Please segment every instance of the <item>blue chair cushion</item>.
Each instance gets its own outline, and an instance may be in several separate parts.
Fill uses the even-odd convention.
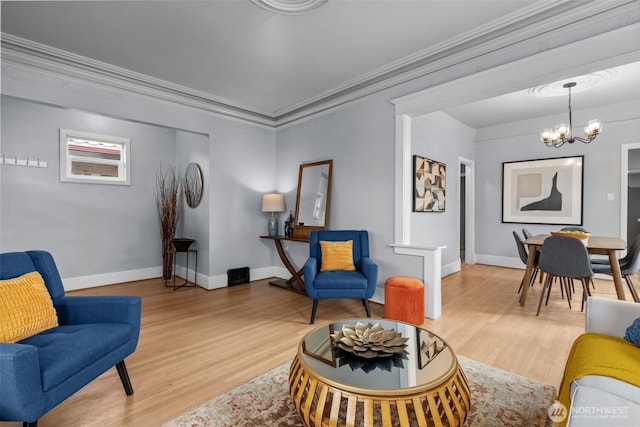
[[[634,344],[640,348],[640,318],[637,318],[626,330],[625,334],[624,339]]]
[[[95,324],[59,326],[20,341],[20,344],[32,345],[38,348],[38,357],[41,370],[43,388],[45,392],[62,383],[114,350],[127,343],[133,334],[132,327],[127,324],[115,324]]]
[[[346,271],[339,270],[335,271],[329,271],[318,273],[314,282],[314,287],[317,289],[338,289],[342,290],[347,289],[367,289],[368,282],[366,277],[358,271]]]

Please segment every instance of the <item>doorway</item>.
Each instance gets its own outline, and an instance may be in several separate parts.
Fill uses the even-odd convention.
[[[621,237],[629,243],[640,233],[640,143],[626,144],[622,145],[621,168]]]
[[[459,223],[460,245],[460,260],[461,264],[475,264],[474,236],[474,229],[475,225],[474,220],[475,216],[474,211],[474,161],[460,157],[459,160],[459,192],[460,196],[459,205]]]

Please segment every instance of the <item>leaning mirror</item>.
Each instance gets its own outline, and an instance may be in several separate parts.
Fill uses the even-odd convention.
[[[332,160],[328,160],[318,162],[303,164],[300,165],[299,171],[294,228],[294,237],[303,238],[308,237],[311,230],[318,229],[325,229],[328,225],[328,221],[330,201],[332,168]]]
[[[189,207],[193,208],[197,207],[201,200],[203,192],[203,178],[201,169],[199,164],[191,162],[187,167],[184,178],[183,186],[183,190],[186,202]]]

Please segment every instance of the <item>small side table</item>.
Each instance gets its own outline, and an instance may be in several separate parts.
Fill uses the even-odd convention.
[[[173,287],[174,292],[177,289],[185,287],[196,287],[197,269],[197,249],[188,249],[184,251],[180,251],[176,250],[169,252],[173,254],[173,285],[169,285],[165,282],[165,287]],[[176,282],[176,277],[175,270],[177,254],[184,253],[186,257],[185,282],[181,284],[177,285]],[[192,284],[189,284],[188,278],[189,272],[189,255],[194,253],[195,259],[194,278]]]

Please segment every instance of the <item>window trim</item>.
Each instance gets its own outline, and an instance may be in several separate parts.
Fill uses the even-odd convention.
[[[67,182],[120,185],[130,185],[130,139],[127,138],[93,133],[60,128],[59,135],[60,165],[60,182]],[[121,160],[100,159],[88,157],[77,157],[69,154],[68,145],[69,138],[74,138],[120,145],[123,147]],[[87,175],[75,175],[71,173],[72,161],[75,159],[80,159],[85,163],[93,163],[107,165],[118,165],[118,177],[111,177]]]

